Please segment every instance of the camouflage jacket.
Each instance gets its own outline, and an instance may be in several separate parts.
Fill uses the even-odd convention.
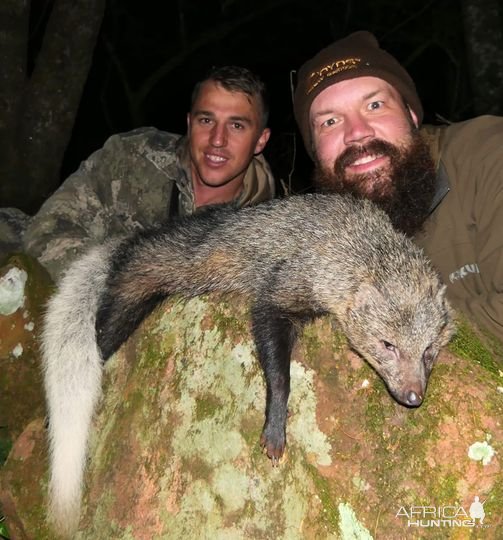
[[[74,258],[92,244],[102,243],[107,238],[130,233],[136,230],[160,224],[176,211],[182,214],[191,214],[194,210],[194,206],[186,139],[178,135],[160,131],[154,128],[141,128],[125,133],[111,136],[102,148],[91,155],[60,187],[42,206],[38,213],[29,220],[23,239],[23,250],[38,258],[56,280]],[[274,194],[274,180],[268,164],[262,156],[255,156],[245,176],[243,190],[237,202],[238,206],[252,204],[272,198]]]
[[[431,214],[422,232],[416,238],[439,271],[447,287],[447,293],[454,306],[503,341],[503,117],[483,116],[467,121],[439,127],[424,127],[423,132],[429,143],[438,165],[438,176],[437,197]]]

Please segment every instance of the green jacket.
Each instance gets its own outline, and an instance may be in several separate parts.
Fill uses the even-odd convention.
[[[503,117],[483,116],[471,120],[442,127],[425,127],[422,132],[428,140],[438,165],[438,177],[437,196],[433,210],[422,232],[416,238],[439,271],[447,287],[447,293],[454,307],[465,313],[477,323],[503,341]]]
[[[112,136],[78,168],[42,206],[38,213],[29,220],[22,242],[24,251],[37,258],[49,271],[53,278],[57,279],[70,263],[90,245],[100,243],[110,237],[129,234],[134,231],[160,224],[174,213],[189,214],[195,210],[187,145],[184,137],[148,127]],[[260,155],[253,159],[244,178],[242,193],[236,202],[239,207],[253,204],[272,198],[275,192],[274,178],[265,159]]]

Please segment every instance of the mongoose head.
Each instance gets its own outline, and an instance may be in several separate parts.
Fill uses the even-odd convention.
[[[447,344],[453,333],[454,328],[451,309],[445,298],[445,286],[441,285],[436,278],[404,286],[404,280],[402,275],[398,283],[388,282],[385,287],[379,287],[365,283],[361,285],[354,298],[354,302],[348,309],[346,334],[353,348],[362,355],[382,378],[391,394],[397,402],[408,407],[418,407],[423,402],[429,377],[440,349]]]

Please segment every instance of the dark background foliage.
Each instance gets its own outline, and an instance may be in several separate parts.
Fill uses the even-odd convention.
[[[261,75],[270,89],[272,111],[270,123],[273,134],[266,153],[277,176],[297,191],[308,185],[310,166],[297,134],[292,113],[291,94],[294,72],[303,62],[332,41],[356,30],[368,29],[377,36],[382,46],[397,57],[412,74],[424,103],[426,122],[459,121],[481,113],[502,113],[503,93],[503,34],[502,9],[497,0],[364,0],[359,2],[347,0],[189,0],[93,0],[96,5],[103,3],[102,20],[82,92],[72,131],[68,134],[57,172],[46,172],[37,182],[45,186],[44,198],[92,152],[102,146],[108,135],[148,124],[172,132],[184,133],[191,89],[195,81],[212,65],[235,64],[247,66]],[[55,8],[77,9],[67,0],[32,0],[29,21],[27,80],[39,60]],[[42,200],[41,195],[26,210],[33,212]],[[85,25],[90,21],[84,13],[78,24]]]

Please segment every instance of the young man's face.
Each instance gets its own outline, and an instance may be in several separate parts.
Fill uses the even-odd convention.
[[[260,105],[257,100],[241,92],[230,92],[217,83],[208,80],[202,85],[191,111],[187,116],[192,175],[192,180],[200,185],[215,188],[222,187],[230,183],[240,184],[245,176],[246,170],[253,156],[263,150],[270,136],[270,130],[262,127]]]
[[[407,109],[400,95],[393,87],[383,80],[375,77],[360,77],[337,83],[323,90],[313,101],[310,111],[311,132],[318,167],[325,171],[332,171],[338,168],[338,174],[342,175],[347,183],[358,181],[362,195],[379,187],[386,189],[392,167],[392,156],[386,150],[386,144],[380,145],[374,141],[384,141],[399,150],[405,150],[411,143],[413,126],[417,126],[417,117]]]

